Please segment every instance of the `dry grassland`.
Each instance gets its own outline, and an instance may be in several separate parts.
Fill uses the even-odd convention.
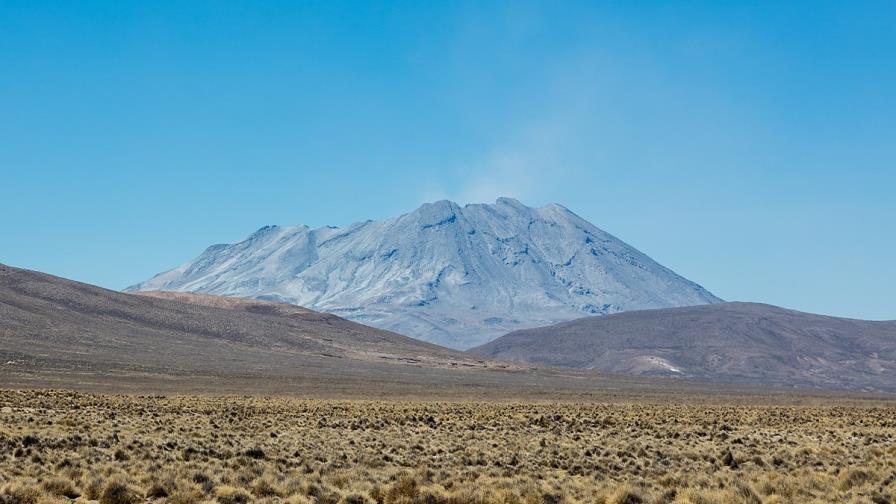
[[[436,402],[334,401],[247,397],[156,397],[102,396],[68,392],[0,391],[0,504],[98,501],[103,504],[218,502],[224,504],[259,502],[323,503],[647,503],[893,502],[896,497],[896,410],[886,404],[876,407],[823,407]]]

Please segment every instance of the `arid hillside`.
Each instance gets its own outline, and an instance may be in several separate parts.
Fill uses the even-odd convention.
[[[298,355],[378,361],[423,361],[430,365],[447,365],[451,362],[473,362],[472,357],[391,332],[375,329],[331,315],[281,303],[191,294],[156,292],[125,294],[32,271],[0,265],[0,337],[4,342],[2,350],[10,360],[29,357],[105,366],[154,365],[168,369],[223,369],[236,373],[244,371],[276,354]]]
[[[599,317],[590,317],[546,327],[513,332],[469,352],[486,358],[645,376],[664,376],[738,383],[861,390],[896,391],[896,322],[877,322],[830,317],[800,312],[763,304],[734,302],[690,307],[628,312]]]
[[[179,374],[201,376],[307,376],[338,386],[341,374],[345,375],[343,382],[393,374],[397,376],[424,368],[484,368],[488,365],[470,356],[386,331],[375,329],[331,315],[279,303],[189,294],[159,293],[125,294],[32,271],[0,265],[0,368],[5,379],[0,383],[16,384],[16,377],[57,376],[65,386],[77,387],[79,382],[127,380]]]
[[[718,389],[714,384],[676,382],[562,370],[538,369],[490,361],[292,305],[261,301],[179,293],[122,293],[27,270],[0,265],[0,387],[51,387],[105,392],[224,393],[282,394],[324,397],[457,397],[496,398],[519,397],[547,399],[609,397],[619,394],[668,394],[670,383],[679,394]]]
[[[813,403],[839,393],[766,387],[721,385],[713,382],[622,375],[493,361],[448,349],[292,305],[262,301],[189,294],[155,293],[127,294],[30,271],[0,265],[0,388],[62,388],[97,392],[158,393],[269,394],[330,398],[366,398],[572,400],[624,400],[693,401],[725,402],[731,394],[767,402]]]

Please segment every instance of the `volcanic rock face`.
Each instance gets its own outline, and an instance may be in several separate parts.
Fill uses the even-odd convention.
[[[448,200],[426,204],[412,212],[394,218],[357,223],[343,228],[264,227],[240,243],[213,245],[193,261],[129,288],[133,290],[162,290],[194,292],[282,301],[336,314],[346,318],[454,348],[469,348],[516,329],[541,326],[588,315],[599,315],[639,309],[697,305],[721,301],[700,286],[681,277],[630,246],[559,205],[530,208],[513,199],[501,198],[494,204],[471,204],[462,207]]]

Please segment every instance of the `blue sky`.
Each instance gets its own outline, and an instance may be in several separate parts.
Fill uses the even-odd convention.
[[[896,29],[896,3],[892,2],[566,2],[407,2],[36,2],[0,2],[0,214],[0,261],[118,289],[191,259],[211,243],[237,241],[264,224],[338,225],[403,213],[428,200],[489,201],[500,195],[515,196],[531,206],[557,201],[725,299],[762,301],[815,312],[876,319],[896,319]]]

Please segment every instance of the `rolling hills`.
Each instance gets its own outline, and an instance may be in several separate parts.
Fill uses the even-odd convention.
[[[452,350],[290,304],[267,301],[170,292],[121,293],[33,271],[0,265],[0,387],[51,387],[105,392],[250,393],[299,395],[319,397],[363,397],[579,399],[649,397],[660,400],[734,394],[769,397],[792,392],[750,384],[798,385],[811,387],[892,390],[892,323],[870,323],[813,316],[764,306],[735,303],[689,308],[633,312],[578,320],[557,326],[555,340],[544,339],[545,329],[516,332],[476,351],[488,357]],[[775,352],[784,342],[799,350],[793,363]],[[587,326],[608,322],[613,334],[596,338]],[[667,337],[664,349],[656,346],[662,327],[676,327],[676,337]],[[764,328],[761,335],[746,336],[729,328],[755,325]],[[512,352],[512,343],[535,356],[527,360]],[[644,334],[651,335],[654,346],[647,353]],[[854,328],[875,328],[856,337]],[[704,381],[672,379],[668,376],[696,378]],[[494,361],[492,357],[526,362]],[[552,366],[573,366],[592,369],[571,369]],[[780,333],[783,326],[796,333]]]
[[[757,383],[791,386],[896,391],[896,321],[886,322],[863,321],[810,314],[763,304],[734,302],[700,306],[627,312],[600,317],[587,317],[551,326],[513,332],[469,351],[478,356],[528,363],[649,376],[666,376],[739,383]]]
[[[332,315],[280,303],[192,294],[158,292],[136,295],[124,294],[31,271],[0,265],[0,281],[3,351],[10,352],[18,348],[28,348],[32,355],[51,355],[65,360],[104,364],[154,363],[163,367],[192,369],[222,365],[220,351],[239,348],[250,352],[241,354],[242,359],[271,359],[273,354],[318,355],[357,359],[425,359],[434,364],[444,364],[451,360],[473,360],[459,353],[397,334],[364,326]]]
[[[27,375],[58,374],[62,381],[103,380],[110,376],[182,376],[188,383],[191,376],[301,377],[318,382],[332,382],[334,386],[379,375],[387,379],[398,377],[413,365],[417,369],[443,367],[486,367],[478,359],[404,336],[354,323],[335,316],[281,303],[176,293],[125,294],[32,271],[0,265],[0,367],[10,380],[18,371]]]
[[[0,388],[60,388],[104,392],[153,393],[276,394],[334,398],[418,397],[433,398],[588,398],[661,393],[732,392],[709,383],[678,384],[666,381],[565,370],[538,369],[491,361],[290,304],[194,294],[157,292],[134,294],[118,292],[33,271],[0,265]]]

